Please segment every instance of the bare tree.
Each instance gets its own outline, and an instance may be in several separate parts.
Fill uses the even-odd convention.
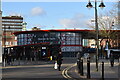
[[[118,25],[118,6],[117,8],[118,4],[114,3],[116,4],[114,4],[112,9],[103,13],[103,12],[99,14],[98,19],[99,33],[99,37],[101,37],[100,41],[100,45],[102,41],[105,40],[109,43],[109,47],[113,47],[115,41],[117,36],[117,32],[114,30],[118,29],[118,26],[115,25]],[[88,25],[90,26],[90,27],[94,29],[95,29],[95,27],[92,23]]]

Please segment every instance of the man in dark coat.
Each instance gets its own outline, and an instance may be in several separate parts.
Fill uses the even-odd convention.
[[[110,55],[110,59],[111,67],[115,66],[114,65],[114,58],[113,51],[111,51]]]
[[[63,57],[61,52],[60,51],[57,57],[58,70],[60,71],[61,66],[63,58],[62,60],[62,56]]]

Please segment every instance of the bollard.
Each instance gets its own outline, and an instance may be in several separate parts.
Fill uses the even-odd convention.
[[[4,57],[4,59],[4,68],[6,65],[5,66],[6,61]]]
[[[20,59],[19,57],[18,64],[19,66],[20,64]]]
[[[83,58],[80,63],[81,65],[81,71],[80,69],[81,72],[82,77],[83,75]]]
[[[34,56],[34,61],[36,61],[36,58]]]
[[[77,63],[78,73],[80,73],[80,60],[77,60]]]
[[[28,60],[26,57],[26,62]]]
[[[81,75],[81,58],[79,61],[79,72]]]
[[[13,65],[13,61],[15,60],[11,59],[11,65]]]
[[[119,57],[119,66],[120,64],[120,55]]]
[[[91,59],[87,58],[87,77],[89,80],[91,76],[90,75],[90,60]]]
[[[102,62],[102,80],[104,80],[104,62]]]
[[[30,58],[30,59],[32,63],[32,58]]]
[[[27,64],[27,58],[25,58],[25,60],[24,64]]]
[[[111,61],[111,67],[114,67],[114,61]]]
[[[13,65],[15,65],[16,59],[14,57]]]
[[[25,58],[25,64],[27,64],[28,60],[27,62],[28,58]]]
[[[80,73],[79,70],[79,60],[77,60],[77,65],[78,73]]]

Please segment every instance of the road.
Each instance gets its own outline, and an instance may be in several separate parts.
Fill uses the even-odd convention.
[[[3,79],[1,80],[70,80],[68,79],[73,80],[80,80],[82,77],[82,80],[83,80],[84,77],[84,80],[87,80],[86,78],[87,70],[87,64],[85,59],[84,63],[84,67],[83,72],[84,70],[84,76],[80,76],[77,71],[76,68],[76,58],[64,58],[63,63],[61,69],[61,71],[55,70],[54,67],[54,62],[52,61],[48,63],[49,62],[45,63],[47,62],[44,63],[35,65],[36,64],[27,65],[15,66],[11,66],[3,67],[2,70],[3,73],[2,74]],[[105,62],[104,65],[105,65],[104,67],[105,71],[104,74],[105,72],[104,78],[105,76],[105,80],[119,80],[120,76],[119,74],[120,68],[119,68],[120,66],[116,60],[114,66],[115,67],[110,67],[109,60],[104,59],[102,60],[102,58],[99,62],[99,71],[96,72],[95,69],[96,69],[95,66],[95,62],[91,61],[91,79],[88,80],[92,80],[96,80],[101,79],[101,61],[104,61]]]
[[[37,79],[39,80],[43,80],[41,79],[46,80],[44,79],[48,80],[48,79],[67,80],[65,76],[66,76],[66,74],[70,76],[71,76],[73,75],[69,74],[69,72],[74,74],[74,72],[76,71],[72,70],[72,66],[75,64],[76,60],[76,58],[66,58],[68,59],[64,59],[63,62],[61,69],[61,71],[55,70],[54,67],[54,62],[42,64],[40,65],[32,65],[16,66],[6,67],[2,69],[2,74],[3,80],[5,79],[6,80],[25,80],[23,79],[27,80],[25,79],[33,80]]]

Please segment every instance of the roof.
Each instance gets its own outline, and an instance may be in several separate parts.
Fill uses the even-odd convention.
[[[81,33],[84,39],[93,39],[97,36],[94,34],[95,30],[90,30],[84,29],[86,30],[74,29],[56,29],[54,30],[37,30],[25,31],[21,31],[13,33],[14,35],[23,34],[31,33],[42,32],[74,32]],[[115,31],[120,32],[120,30],[112,30],[111,31]],[[110,31],[110,30],[108,30],[106,31]]]
[[[57,29],[53,30],[37,30],[25,31],[21,31],[13,33],[16,35],[21,34],[31,33],[38,32],[84,32],[88,31],[86,32],[91,31],[96,31],[94,30],[85,30],[73,29]]]

